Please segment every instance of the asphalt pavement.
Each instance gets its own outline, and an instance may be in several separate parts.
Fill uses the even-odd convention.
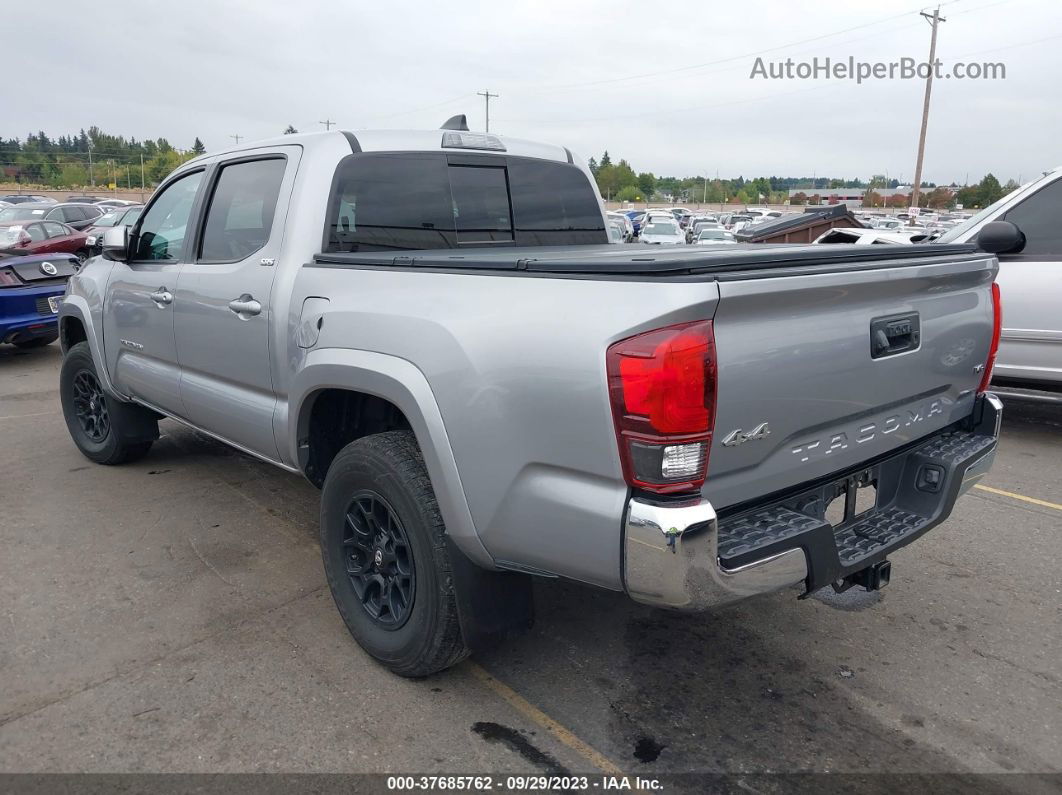
[[[318,493],[310,484],[168,420],[150,456],[130,466],[100,467],[81,457],[67,435],[56,392],[61,351],[56,344],[37,352],[0,348],[0,772],[569,772],[634,774],[813,772],[898,773],[1060,773],[1062,764],[1062,410],[1008,404],[996,467],[944,524],[893,556],[893,582],[879,594],[855,592],[799,600],[789,591],[705,615],[671,614],[637,606],[621,595],[555,581],[536,582],[536,626],[529,634],[426,680],[402,680],[374,664],[347,634],[325,585],[316,539]]]

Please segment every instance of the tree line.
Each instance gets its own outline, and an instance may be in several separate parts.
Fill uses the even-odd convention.
[[[900,188],[900,181],[885,175],[873,175],[869,180],[822,177],[769,177],[721,179],[703,176],[675,177],[657,176],[650,172],[637,172],[625,158],[614,163],[607,149],[599,158],[591,157],[588,162],[602,197],[610,201],[647,202],[652,200],[718,204],[729,203],[745,205],[766,204],[826,204],[832,192],[841,190],[865,192],[864,205],[883,207],[905,207],[910,199],[901,195],[884,196],[877,190]],[[1013,179],[1002,185],[994,175],[988,174],[978,184],[966,186],[940,186],[932,182],[922,182],[920,203],[932,208],[945,209],[959,203],[968,208],[984,207],[1019,186]],[[789,190],[800,190],[791,199]]]
[[[132,189],[153,186],[180,164],[207,150],[197,136],[189,149],[180,149],[164,138],[140,140],[105,133],[95,125],[76,134],[52,138],[42,131],[31,133],[21,140],[0,138],[0,167],[3,181],[43,187],[70,188],[115,184],[119,187]]]

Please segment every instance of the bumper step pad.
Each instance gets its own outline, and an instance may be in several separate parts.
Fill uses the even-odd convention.
[[[883,559],[889,552],[907,543],[947,517],[957,497],[965,469],[991,450],[997,439],[984,433],[954,430],[935,437],[918,446],[863,469],[850,472],[804,492],[719,520],[718,555],[723,568],[735,569],[793,548],[803,548],[809,564],[808,588],[810,592]],[[876,484],[878,505],[834,527],[825,519],[825,507],[838,492],[839,484],[852,479]]]

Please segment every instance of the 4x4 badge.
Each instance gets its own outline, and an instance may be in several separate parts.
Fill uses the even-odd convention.
[[[723,440],[722,445],[729,447],[737,446],[751,440],[757,440],[765,438],[770,434],[769,423],[763,422],[750,431],[746,432],[741,429],[736,429],[727,435]]]

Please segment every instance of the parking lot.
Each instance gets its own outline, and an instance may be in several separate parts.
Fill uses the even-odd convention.
[[[694,772],[1048,772],[1062,769],[1062,632],[1062,414],[1056,409],[1008,405],[999,455],[989,477],[958,505],[950,521],[893,556],[893,582],[884,592],[798,599],[788,592],[702,616],[674,615],[637,606],[624,596],[549,580],[537,584],[535,628],[528,635],[425,681],[401,680],[370,661],[347,634],[326,587],[316,541],[318,492],[309,484],[170,421],[161,424],[163,436],[143,462],[112,469],[89,464],[72,445],[60,414],[57,385],[60,350],[53,345],[37,351],[0,348],[0,546],[0,769],[7,771],[621,772],[646,776]]]

